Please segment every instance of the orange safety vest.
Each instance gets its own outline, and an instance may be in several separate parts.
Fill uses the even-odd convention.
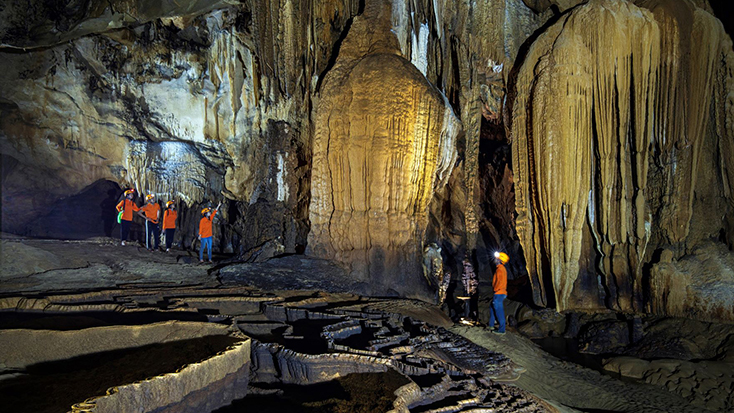
[[[122,220],[129,221],[133,221],[133,211],[138,211],[141,209],[131,200],[124,198],[121,202],[117,204],[116,208],[118,212],[123,211]]]
[[[502,294],[507,295],[507,274],[505,266],[503,264],[499,264],[496,269],[493,280],[493,286],[494,294]]]
[[[164,230],[169,229],[175,229],[176,227],[177,211],[168,209],[164,212],[163,227]]]
[[[139,210],[143,210],[145,214],[148,219],[152,220],[153,223],[157,224],[158,222],[158,215],[160,210],[160,206],[157,202],[152,204],[148,203]]]
[[[200,221],[199,228],[199,234],[201,238],[206,238],[212,236],[212,221],[218,210],[213,210],[211,216],[207,218],[208,217],[202,217]]]

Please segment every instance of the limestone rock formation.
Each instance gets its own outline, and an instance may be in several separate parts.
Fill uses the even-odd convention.
[[[352,12],[348,3],[330,1],[322,8],[329,21],[314,39],[310,24],[323,27],[322,17],[305,6],[296,10],[273,3],[274,14],[261,4],[218,2],[168,2],[158,5],[128,1],[108,3],[87,2],[69,5],[58,15],[41,1],[14,5],[3,10],[4,28],[0,49],[4,69],[0,75],[2,121],[0,139],[3,157],[3,230],[37,235],[35,220],[46,214],[58,200],[75,194],[101,178],[157,194],[161,200],[181,199],[185,208],[226,198],[240,203],[237,208],[226,208],[220,216],[233,224],[222,237],[231,248],[251,249],[281,235],[289,252],[305,242],[304,224],[307,209],[309,148],[300,122],[307,116],[312,77],[325,68],[336,33]],[[263,203],[278,213],[261,227],[243,223],[261,210]],[[306,37],[322,47],[307,53]],[[271,226],[292,228],[272,235]],[[302,53],[306,61],[295,65]]]
[[[359,279],[377,279],[383,284],[382,291],[391,288],[403,294],[413,294],[416,286],[404,284],[419,271],[421,242],[427,223],[428,204],[436,190],[446,184],[456,159],[456,138],[461,126],[447,101],[410,62],[400,57],[397,39],[390,31],[391,8],[383,1],[368,2],[364,13],[355,19],[341,48],[334,66],[324,79],[320,100],[315,109],[310,217],[309,250],[315,255],[343,262],[352,268],[352,275]]]
[[[501,248],[511,253],[510,278],[518,286],[530,284],[535,304],[563,309],[639,311],[668,308],[664,299],[652,293],[651,270],[666,249],[678,264],[710,238],[734,245],[734,50],[726,34],[707,0],[493,0],[470,2],[443,0],[359,1],[355,0],[141,1],[61,1],[32,0],[0,6],[0,152],[2,164],[2,231],[41,237],[84,238],[116,234],[113,206],[123,186],[182,201],[176,245],[189,250],[194,243],[198,209],[225,200],[216,223],[215,250],[232,253],[244,261],[263,261],[279,255],[304,252],[341,262],[360,290],[434,299],[419,270],[423,246],[433,243],[442,248],[445,272],[457,276],[464,251],[472,252],[480,279],[480,296],[487,296],[493,249]],[[655,292],[682,285],[672,274]]]
[[[660,246],[670,246],[678,256],[707,237],[716,236],[728,221],[729,189],[730,159],[720,154],[730,143],[733,136],[722,127],[729,105],[722,97],[731,76],[731,43],[718,20],[693,2],[647,1],[636,2],[593,0],[565,14],[533,43],[518,73],[512,107],[513,164],[516,184],[517,230],[523,245],[537,305],[555,305],[557,309],[609,307],[621,311],[640,311],[663,296],[650,296],[648,302],[643,301],[649,285],[643,269]],[[723,211],[717,216],[711,216],[710,210]]]
[[[662,251],[660,262],[652,265],[650,281],[650,293],[656,300],[652,302],[652,309],[655,313],[679,317],[692,317],[707,321],[717,321],[734,322],[734,304],[731,299],[734,289],[734,256],[724,245],[706,242],[690,255],[674,262],[671,250]]]

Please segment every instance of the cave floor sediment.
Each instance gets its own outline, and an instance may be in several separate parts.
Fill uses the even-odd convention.
[[[264,263],[229,263],[199,264],[197,255],[191,251],[151,252],[138,245],[120,246],[117,240],[104,238],[80,241],[38,240],[4,236],[1,242],[2,271],[0,277],[0,300],[12,308],[12,300],[19,297],[40,299],[53,294],[87,296],[88,300],[107,291],[137,291],[142,298],[144,293],[174,289],[195,296],[201,294],[202,299],[216,300],[218,294],[224,293],[231,297],[249,291],[252,296],[278,296],[302,301],[317,291],[325,292],[344,308],[352,301],[371,306],[376,310],[404,315],[442,327],[492,351],[504,354],[526,371],[510,384],[537,396],[564,412],[675,412],[704,411],[698,407],[694,409],[685,399],[652,385],[626,382],[551,356],[531,341],[513,332],[499,337],[480,327],[456,326],[434,306],[416,301],[399,299],[384,299],[372,300],[360,294],[363,287],[340,279],[339,268],[325,261],[294,256],[271,260]],[[151,306],[155,306],[155,298],[151,298]]]

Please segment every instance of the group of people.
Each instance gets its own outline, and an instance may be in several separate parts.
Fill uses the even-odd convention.
[[[159,250],[160,234],[161,208],[153,194],[145,195],[145,203],[141,208],[133,201],[135,194],[135,189],[129,189],[124,192],[124,198],[115,206],[118,212],[121,231],[121,243],[123,247],[127,241],[135,212],[145,220],[145,238],[146,248],[150,251]],[[505,267],[510,258],[505,252],[495,252],[494,257],[496,268],[493,279],[493,286],[494,294],[490,308],[489,329],[498,334],[505,334],[506,326],[503,302],[507,295],[507,273]],[[215,208],[204,208],[201,212],[202,217],[199,222],[198,235],[200,242],[199,261],[203,262],[204,249],[208,251],[208,262],[212,262],[212,242],[213,232],[212,227],[213,219],[220,207],[221,203]],[[470,319],[471,303],[476,297],[478,283],[468,254],[464,256],[462,280],[467,296],[459,298],[464,299],[465,320]],[[434,253],[428,258],[432,262],[433,271],[429,281],[435,280],[438,288],[439,304],[443,302],[450,277],[440,269],[440,249],[434,243],[425,251]],[[175,201],[168,201],[162,215],[162,228],[164,232],[166,252],[170,251],[175,233],[178,215]],[[438,277],[439,272],[443,278]]]
[[[495,272],[493,278],[493,290],[494,294],[490,306],[490,315],[488,327],[491,331],[497,334],[505,334],[506,330],[506,323],[504,311],[504,301],[507,296],[507,272],[505,266],[509,260],[509,256],[503,252],[494,252],[494,262],[496,266]],[[466,297],[459,297],[465,300],[464,307],[464,320],[469,320],[471,311],[472,301],[476,299],[476,294],[478,286],[476,275],[473,269],[469,255],[464,256],[463,265],[462,281],[466,293]]]
[[[160,224],[161,218],[161,208],[154,194],[145,195],[145,203],[141,208],[134,202],[135,190],[129,189],[124,192],[123,199],[117,204],[116,209],[119,214],[118,219],[121,230],[121,245],[126,245],[135,212],[145,220],[145,240],[146,248],[150,251],[159,250],[161,230]],[[215,209],[205,208],[201,211],[202,217],[199,222],[198,237],[201,245],[199,251],[199,261],[203,262],[204,249],[208,249],[208,262],[212,262],[212,242],[213,232],[212,227],[213,219],[222,204],[220,202]],[[176,229],[178,215],[175,201],[168,201],[162,217],[162,228],[164,232],[166,252],[170,252]]]

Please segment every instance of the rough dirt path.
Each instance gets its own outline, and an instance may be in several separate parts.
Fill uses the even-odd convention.
[[[449,329],[455,333],[461,335],[486,348],[507,355],[516,363],[528,370],[513,384],[550,402],[562,411],[569,412],[626,412],[645,413],[708,412],[708,410],[691,406],[685,399],[658,387],[642,383],[634,383],[621,381],[570,362],[563,361],[545,352],[530,340],[510,331],[504,336],[497,336],[484,328],[456,325]]]

